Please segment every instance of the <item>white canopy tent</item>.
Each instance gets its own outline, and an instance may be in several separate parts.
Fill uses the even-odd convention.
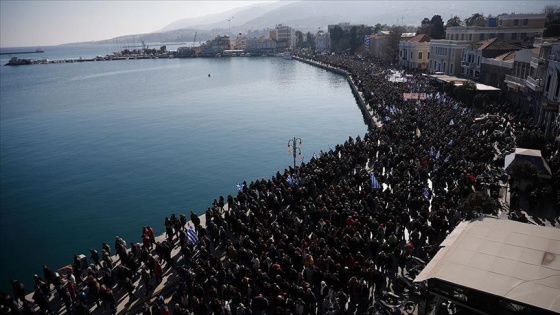
[[[435,256],[414,281],[418,282],[435,279],[495,296],[502,297],[511,301],[533,306],[551,312],[560,313],[560,229],[527,224],[514,221],[490,218],[486,218],[478,220],[460,223],[441,245],[442,247]]]
[[[537,150],[522,148],[516,148],[514,153],[506,155],[504,163],[504,167],[505,171],[509,174],[511,173],[511,167],[512,163],[517,162],[525,162],[529,163],[533,165],[537,168],[539,177],[546,178],[552,178],[552,173],[550,168],[542,156],[541,151]]]

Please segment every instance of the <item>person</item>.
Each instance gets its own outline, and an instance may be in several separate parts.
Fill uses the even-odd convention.
[[[25,285],[24,287],[23,283],[18,280],[11,280],[12,290],[14,297],[15,303],[19,303],[20,300],[22,304],[25,304],[26,300],[25,298],[26,294]]]
[[[145,288],[145,296],[148,296],[149,292],[155,287],[151,284],[151,278],[146,266],[142,267],[141,278]]]
[[[101,267],[101,263],[99,261],[99,253],[94,249],[90,249],[89,251],[91,255],[90,257],[94,264],[95,264],[100,267]]]

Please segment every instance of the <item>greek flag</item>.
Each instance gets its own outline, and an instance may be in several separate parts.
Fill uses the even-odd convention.
[[[467,108],[465,107],[462,112],[462,116],[463,115],[467,113]]]
[[[313,155],[313,159],[318,159],[318,157],[314,151]]]
[[[364,46],[369,49],[370,45],[370,35],[365,35],[364,38]]]
[[[440,151],[438,150],[435,156],[436,159],[439,159],[440,157]]]
[[[376,178],[373,172],[370,174],[371,180],[371,185],[373,190],[381,190],[382,188],[382,187]]]
[[[430,198],[430,193],[428,187],[426,187],[425,189],[424,187],[423,195],[428,201]]]
[[[294,180],[290,174],[287,178],[287,182],[289,185],[293,185],[294,184]]]
[[[190,243],[195,244],[198,242],[198,236],[195,230],[191,227],[189,227],[187,231],[187,239]]]
[[[433,157],[435,153],[434,151],[434,147],[432,146],[429,151],[429,155]]]
[[[238,183],[236,186],[238,192],[242,192],[244,188],[244,184],[242,183]]]
[[[452,118],[450,122],[449,121],[449,126],[453,126],[454,124],[454,122]]]
[[[454,142],[452,138],[448,143],[448,146],[450,146],[454,144]]]
[[[456,102],[453,106],[453,109],[456,110],[458,109],[457,103]]]
[[[449,154],[444,160],[444,162],[448,162],[451,156],[451,154]]]

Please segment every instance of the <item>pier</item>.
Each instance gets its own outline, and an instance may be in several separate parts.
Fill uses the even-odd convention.
[[[44,53],[44,50],[40,50],[38,49],[34,51],[26,51],[8,52],[1,52],[0,55],[10,55],[25,54],[40,53]]]

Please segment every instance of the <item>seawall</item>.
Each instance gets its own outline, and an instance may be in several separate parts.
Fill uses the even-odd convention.
[[[327,70],[328,71],[339,74],[345,76],[347,80],[358,105],[363,115],[364,121],[368,126],[368,128],[373,129],[379,127],[382,125],[374,115],[372,110],[364,99],[362,95],[354,81],[350,73],[342,69],[335,67],[309,59],[303,58],[297,56],[293,56],[293,59]]]

